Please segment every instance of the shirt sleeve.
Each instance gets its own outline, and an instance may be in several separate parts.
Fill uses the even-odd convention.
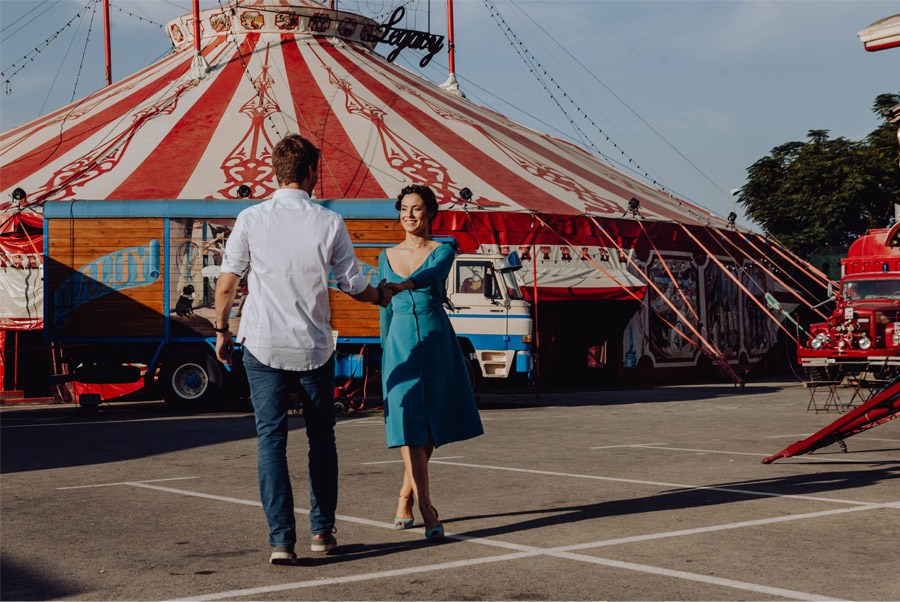
[[[360,269],[347,228],[342,219],[338,215],[338,226],[331,259],[331,268],[339,289],[349,295],[356,295],[362,293],[368,285],[367,279]]]
[[[245,211],[238,214],[231,232],[227,240],[225,249],[219,271],[232,273],[242,277],[246,275],[250,267],[250,254],[246,223],[247,217]]]
[[[441,246],[434,250],[431,258],[432,264],[419,272],[408,280],[412,281],[415,288],[421,288],[437,284],[443,286],[451,270],[455,256],[453,248],[448,244],[441,244]]]

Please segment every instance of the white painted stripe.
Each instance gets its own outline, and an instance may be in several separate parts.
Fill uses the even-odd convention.
[[[893,506],[893,504],[873,504],[871,505],[792,515],[715,525],[710,526],[656,533],[578,544],[553,549],[562,552],[590,549],[676,537],[704,534],[740,528],[760,526],[779,523],[810,519],[861,511],[866,511]]]
[[[697,452],[698,453],[728,455],[745,455],[766,458],[771,454],[762,454],[758,453],[699,449],[671,447],[663,446],[663,444],[634,444],[629,446],[624,445],[618,447],[629,447],[675,451]],[[817,455],[807,454],[793,458],[783,459],[789,461],[796,458],[806,461],[836,462],[840,463],[857,462],[859,459],[849,458],[838,458],[824,457]],[[592,447],[589,449],[606,449],[603,447]]]
[[[130,485],[134,486],[145,483],[172,481],[180,480],[197,479],[197,476],[186,476],[184,477],[178,477],[139,481],[120,482],[99,484],[85,485],[78,486],[58,487],[57,490],[65,490],[104,487],[123,485]]]
[[[664,442],[660,442],[658,443],[636,444],[626,444],[618,445],[600,446],[590,447],[589,449],[595,450],[602,449],[608,449],[627,448],[634,447],[653,446],[664,445]]]
[[[557,476],[614,482],[667,487],[685,490],[704,490],[717,491],[764,497],[772,497],[818,501],[833,503],[856,505],[869,505],[869,502],[799,495],[788,495],[770,492],[749,490],[728,487],[706,486],[620,478],[603,476],[519,468],[449,462],[432,459],[432,463],[474,468],[550,476]]]
[[[401,459],[397,460],[380,461],[361,463],[361,465],[369,465],[386,464],[401,463],[404,461]],[[451,459],[457,459],[466,457],[464,456],[450,456],[448,457],[437,458],[433,458],[429,461],[443,461]]]
[[[342,584],[422,573],[433,571],[460,568],[488,563],[508,561],[540,555],[540,552],[521,552],[495,556],[461,560],[429,565],[424,565],[365,574],[350,575],[334,578],[319,579],[237,590],[178,599],[171,602],[217,600],[239,597],[254,596],[261,594],[307,588]]]
[[[817,601],[823,600],[832,601],[841,599],[787,589],[772,587],[728,579],[646,565],[571,553],[556,553],[551,556],[622,569],[681,579],[757,593],[782,597],[790,599]]]
[[[323,579],[230,591],[186,598],[179,600],[216,600],[326,585],[332,585],[398,576],[414,573],[465,567],[480,564],[544,555],[628,570],[676,578],[747,591],[803,600],[835,600],[825,596],[675,570],[572,553],[572,550],[581,550],[646,540],[714,532],[722,530],[807,519],[863,510],[869,510],[888,506],[900,508],[900,502],[885,505],[875,504],[837,510],[786,516],[706,527],[594,542],[563,547],[546,549],[482,538],[476,538],[448,533],[447,538],[479,544],[515,550],[518,552],[499,556],[464,560],[328,579]],[[257,507],[261,506],[260,502],[151,485],[146,482],[124,482],[120,484],[184,495]],[[393,524],[363,518],[337,515],[338,520],[387,529],[393,529]],[[300,514],[308,514],[307,510],[295,508]],[[410,533],[421,533],[423,529],[411,529]]]

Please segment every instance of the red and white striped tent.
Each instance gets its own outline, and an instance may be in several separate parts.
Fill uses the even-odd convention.
[[[613,259],[608,271],[599,271],[587,262],[572,262],[569,246],[578,245],[576,257],[610,247],[585,218],[586,214],[604,223],[624,246],[636,238],[637,226],[628,209],[629,200],[638,198],[644,223],[725,229],[726,220],[626,174],[576,146],[528,128],[419,77],[377,55],[370,37],[380,24],[356,14],[328,9],[313,0],[240,0],[200,13],[201,60],[195,52],[193,15],[186,15],[166,25],[175,51],[149,67],[64,108],[4,133],[0,145],[0,199],[8,199],[15,187],[27,192],[26,208],[39,213],[43,201],[65,199],[237,199],[240,186],[250,186],[253,198],[266,198],[277,186],[268,160],[274,143],[287,133],[301,133],[323,150],[316,198],[389,198],[409,183],[425,183],[435,190],[450,222],[485,224],[491,238],[474,237],[483,248],[546,243],[537,284],[547,288],[544,299],[621,298],[622,285],[640,291],[644,285]],[[568,239],[554,228],[534,236],[535,214],[555,216]],[[465,187],[473,192],[464,221],[460,191]],[[0,215],[15,211],[13,204],[0,204]]]

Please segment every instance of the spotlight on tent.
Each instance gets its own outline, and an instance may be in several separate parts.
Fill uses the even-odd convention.
[[[17,206],[21,206],[21,205],[26,199],[27,195],[25,191],[21,188],[16,187],[13,191],[11,195],[12,198],[15,202]]]
[[[237,191],[238,195],[242,198],[250,198],[252,191],[250,187],[246,185],[241,185]]]
[[[472,199],[473,195],[472,191],[469,188],[465,187],[459,191],[459,197],[464,200],[464,205]]]
[[[730,212],[727,217],[727,219],[729,223],[732,227],[734,227],[737,216],[735,212]]]
[[[633,197],[628,201],[628,211],[630,211],[633,217],[637,217],[639,212],[640,206],[640,202],[637,198]]]

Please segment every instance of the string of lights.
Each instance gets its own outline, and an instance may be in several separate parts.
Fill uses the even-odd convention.
[[[589,116],[580,107],[563,89],[526,47],[512,30],[491,0],[482,0],[492,16],[518,53],[529,66],[530,71],[538,80],[578,133],[586,145],[590,147],[604,158],[609,160],[610,158],[598,149],[561,104],[549,85],[539,76],[543,74],[581,116],[603,136],[606,142],[610,144],[642,175],[663,191],[668,193],[667,188],[655,179],[630,156]]]
[[[0,77],[4,78],[4,85],[7,96],[11,93],[11,79],[17,74],[34,61],[35,57],[42,52],[68,28],[77,20],[82,18],[82,13],[96,3],[97,0],[89,0],[77,14],[52,35],[45,40],[14,63],[0,72]],[[8,75],[7,74],[10,70],[14,70]]]
[[[115,9],[120,12],[137,19],[151,24],[157,26],[162,29],[166,28],[164,24],[158,23],[149,19],[136,14],[117,6],[111,2],[109,2],[109,6]]]

